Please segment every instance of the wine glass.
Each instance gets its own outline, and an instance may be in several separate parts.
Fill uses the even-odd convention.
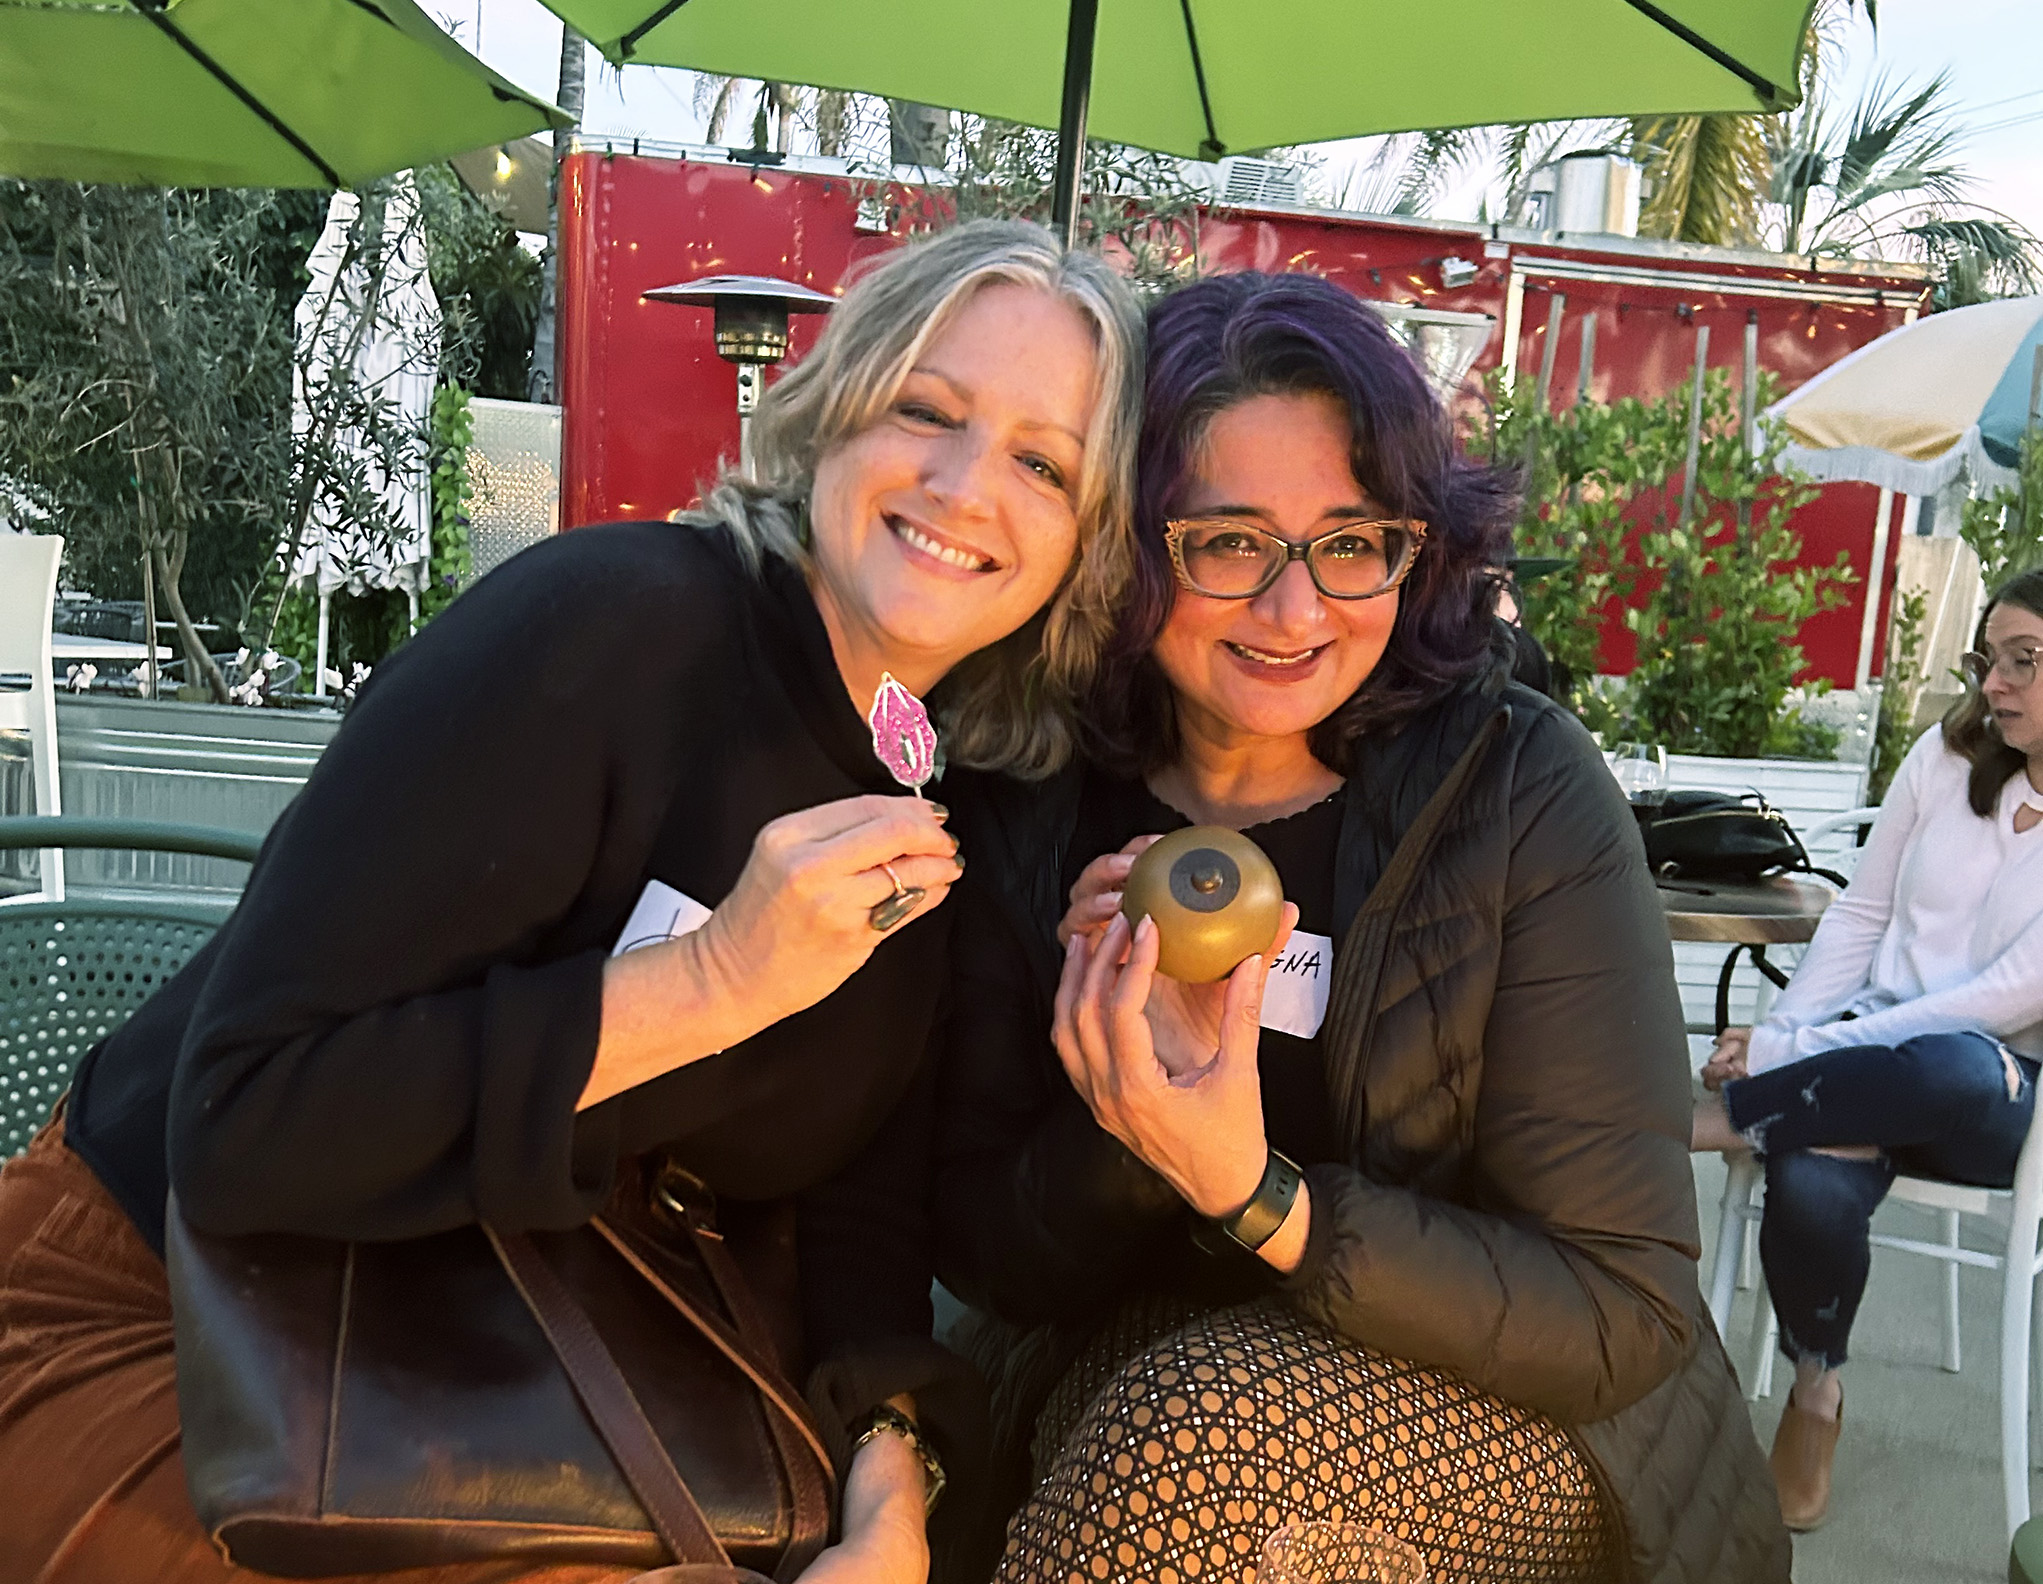
[[[1618,743],[1610,756],[1611,771],[1621,789],[1635,806],[1656,807],[1664,802],[1668,789],[1668,766],[1666,749],[1660,745],[1629,741]]]
[[[1425,1584],[1428,1572],[1417,1550],[1381,1530],[1360,1524],[1323,1521],[1294,1521],[1271,1533],[1264,1546],[1257,1584]]]

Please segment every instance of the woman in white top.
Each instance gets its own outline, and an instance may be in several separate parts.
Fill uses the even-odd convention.
[[[1799,968],[1764,1023],[1724,1033],[1702,1076],[1714,1095],[1697,1108],[1696,1149],[1756,1149],[1764,1158],[1768,1190],[1759,1243],[1785,1351],[1798,1373],[1772,1452],[1783,1515],[1791,1529],[1814,1529],[1825,1515],[1843,1398],[1837,1373],[1868,1273],[1868,1223],[1898,1172],[2006,1188],[2030,1124],[2043,1041],[2043,691],[2043,568],[2016,575],[1993,596],[1966,668],[1972,687],[1941,724],[1921,737],[1898,771],[1849,887],[1828,910]]]

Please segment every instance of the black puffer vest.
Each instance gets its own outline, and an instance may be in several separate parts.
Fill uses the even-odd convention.
[[[1282,1290],[1303,1314],[1382,1352],[1455,1372],[1566,1426],[1589,1457],[1622,1535],[1626,1584],[1786,1584],[1791,1557],[1768,1470],[1698,1288],[1696,1211],[1687,1144],[1691,1080],[1666,928],[1632,819],[1578,721],[1529,689],[1493,682],[1464,690],[1357,754],[1337,856],[1335,978],[1322,1043],[1349,1161],[1310,1168],[1314,1215],[1307,1257]],[[1059,967],[1057,880],[1077,801],[1077,776],[1044,787],[979,782],[959,791],[977,879],[989,881],[1046,1011]],[[1034,1261],[1046,1283],[1078,1281],[1084,1250],[1054,1247],[1059,1208],[1023,1205],[1007,1224],[1043,1229],[1037,1250],[955,1233],[941,1258],[970,1290],[975,1267],[1010,1283]],[[1152,1196],[1157,1185],[1096,1167],[1099,1140],[1072,1140],[1067,1126],[1031,1142],[1013,1193],[1090,1174],[1103,1195]],[[1122,1213],[1105,1202],[1067,1219],[1074,1244]],[[983,1194],[964,1215],[988,1224],[1003,1213]]]

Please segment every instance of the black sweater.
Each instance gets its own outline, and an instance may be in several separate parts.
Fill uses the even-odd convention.
[[[268,836],[237,910],[212,944],[79,1067],[66,1136],[160,1249],[167,1189],[201,1230],[398,1240],[483,1220],[509,1230],[579,1225],[604,1202],[618,1157],[665,1144],[727,1199],[795,1201],[807,1359],[838,1372],[822,1394],[850,1413],[947,1369],[932,1342],[924,1185],[932,1080],[922,1058],[948,968],[944,910],[903,926],[830,998],[747,1041],[576,1115],[598,1041],[603,965],[649,879],[713,906],[731,890],[761,825],[782,814],[860,793],[897,793],[837,672],[820,618],[798,574],[776,561],[755,579],[719,530],[636,523],[575,531],[529,551],[486,578],[379,669],[305,787]]]

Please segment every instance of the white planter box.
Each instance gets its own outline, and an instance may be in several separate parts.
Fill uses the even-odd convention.
[[[1758,791],[1801,834],[1825,818],[1864,806],[1868,777],[1867,765],[1830,761],[1721,758],[1678,754],[1669,756],[1669,781],[1672,790]],[[1716,982],[1728,948],[1717,944],[1676,942],[1673,950],[1686,1020],[1693,1030],[1713,1026]],[[1733,981],[1730,1009],[1733,1023],[1750,1022],[1760,977],[1748,962],[1742,962]],[[1821,867],[1849,869],[1835,860],[1853,845],[1851,833],[1840,833],[1811,848],[1812,861]],[[1800,955],[1797,947],[1771,949],[1769,959],[1786,968]]]

